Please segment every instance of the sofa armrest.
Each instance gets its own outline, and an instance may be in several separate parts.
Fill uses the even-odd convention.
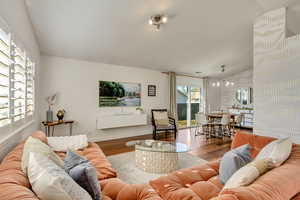
[[[232,140],[231,149],[233,149],[243,145],[248,144],[251,146],[251,152],[252,158],[255,158],[258,153],[260,152],[263,147],[274,140],[275,140],[275,138],[263,136],[260,136],[248,133],[243,131],[240,131],[236,133],[234,139]]]
[[[28,188],[24,186],[12,183],[5,183],[1,184],[0,182],[0,200],[39,200],[37,196]]]
[[[112,166],[99,146],[95,143],[89,143],[87,147],[83,149],[79,150],[76,151],[76,153],[84,157],[89,160],[96,169],[98,180],[101,180],[111,178],[115,178],[117,175],[116,171]],[[63,161],[66,155],[66,152],[56,152],[57,156],[58,155]]]

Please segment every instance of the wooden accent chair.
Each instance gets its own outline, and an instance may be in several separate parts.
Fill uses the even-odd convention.
[[[151,112],[152,117],[153,133],[153,139],[156,140],[159,135],[160,132],[162,132],[166,133],[170,131],[174,132],[175,140],[176,138],[177,132],[177,128],[175,119],[171,117],[168,116],[168,114],[167,109],[152,109]]]

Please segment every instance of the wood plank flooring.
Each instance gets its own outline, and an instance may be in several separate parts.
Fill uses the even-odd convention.
[[[206,140],[203,136],[195,136],[194,129],[183,129],[178,131],[178,135],[176,141],[186,144],[190,147],[191,151],[189,153],[195,156],[197,156],[208,161],[216,160],[223,156],[223,154],[229,150],[231,142],[230,140],[224,141],[223,144],[218,144],[218,141],[215,139]],[[112,155],[118,154],[126,152],[134,151],[134,147],[127,147],[126,144],[128,141],[146,139],[152,139],[152,135],[148,135],[140,136],[119,139],[101,142],[97,143],[103,151],[107,156]],[[161,140],[170,141],[175,141],[171,134],[167,137],[161,136]],[[247,131],[250,132],[252,131]]]

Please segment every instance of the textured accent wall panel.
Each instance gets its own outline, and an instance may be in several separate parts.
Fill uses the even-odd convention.
[[[294,141],[300,143],[300,36],[298,35],[290,38],[286,38],[286,9],[282,8],[267,13],[257,19],[254,24],[254,93],[255,125],[254,124],[255,133],[262,135],[266,135],[276,137],[285,137],[289,136],[293,137]]]

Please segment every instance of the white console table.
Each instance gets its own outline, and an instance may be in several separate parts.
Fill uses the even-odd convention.
[[[136,113],[118,113],[114,114],[106,114],[100,115],[97,119],[97,129],[105,129],[116,128],[125,127],[136,126],[147,125],[147,114],[143,113],[142,114]]]
[[[253,109],[234,108],[229,108],[229,112],[235,114],[241,114],[243,115],[242,124],[241,122],[241,127],[248,128],[253,128],[254,114]]]

